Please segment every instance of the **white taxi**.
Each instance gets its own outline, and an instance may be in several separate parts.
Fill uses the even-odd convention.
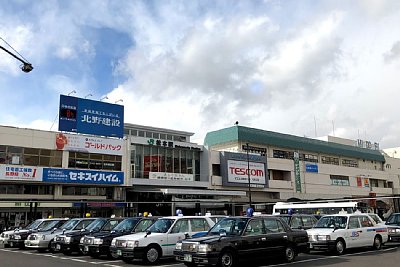
[[[372,218],[368,214],[358,213],[352,214],[344,214],[328,215],[321,217],[312,229],[307,230],[309,241],[309,246],[310,250],[323,250],[332,251],[339,255],[344,253],[347,248],[366,247],[372,247],[375,249],[381,249],[382,245],[388,241],[388,230],[386,226],[376,224]]]
[[[110,250],[112,256],[116,258],[119,257],[125,262],[129,263],[136,259],[141,259],[147,263],[154,264],[158,262],[161,257],[173,257],[173,252],[177,242],[186,238],[190,237],[198,232],[207,231],[216,223],[208,216],[169,216],[160,218],[143,233],[137,233],[114,238],[111,243]]]

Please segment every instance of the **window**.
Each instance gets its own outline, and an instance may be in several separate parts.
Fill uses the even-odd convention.
[[[332,185],[341,186],[350,186],[349,179],[349,177],[347,176],[334,175],[330,175],[331,183]]]
[[[324,156],[322,156],[321,159],[321,163],[325,164],[338,165],[339,165],[339,158]]]
[[[205,231],[209,229],[209,226],[206,220],[204,219],[190,219],[191,226],[191,230],[192,232],[196,232]]]
[[[358,217],[353,216],[349,218],[348,229],[353,229],[360,228],[360,224],[358,218]]]
[[[267,218],[263,220],[265,221],[264,222],[267,234],[268,233],[275,233],[284,232],[284,228],[281,222],[275,219],[271,218]]]
[[[188,220],[184,219],[180,219],[182,220],[178,220],[171,231],[171,233],[184,233],[189,232],[189,229]]]
[[[254,219],[249,222],[244,233],[244,235],[249,236],[251,236],[263,234],[264,230],[263,228],[263,224],[261,219]]]
[[[278,150],[273,150],[273,157],[276,158],[292,159],[294,158],[294,154],[293,152]]]
[[[212,175],[215,176],[221,176],[220,168],[220,164],[212,164]]]
[[[358,167],[358,162],[356,160],[342,159],[342,166],[353,167]]]
[[[366,216],[360,216],[359,219],[360,217],[360,221],[361,227],[370,227],[374,226],[371,220]]]
[[[309,154],[300,154],[300,160],[302,160],[308,162],[313,162],[318,163],[318,157],[317,155]]]
[[[291,228],[299,228],[303,226],[302,223],[301,217],[295,216],[293,216],[291,222]]]
[[[92,153],[92,154],[87,153],[75,152],[70,152],[68,161],[69,161],[68,165],[70,168],[93,169],[98,169],[116,171],[121,171],[122,161],[122,156],[109,155],[103,154],[96,154]]]

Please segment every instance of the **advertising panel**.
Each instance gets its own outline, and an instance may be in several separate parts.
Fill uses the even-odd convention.
[[[56,149],[59,150],[74,151],[81,152],[94,153],[116,155],[123,155],[123,139],[115,139],[96,137],[91,137],[80,135],[67,134],[61,133],[56,133]]]
[[[144,156],[144,177],[148,177],[149,173],[152,171],[164,171],[163,164],[162,165],[163,157],[159,155],[153,155],[151,156]]]
[[[357,185],[357,187],[362,187],[362,178],[360,177],[356,177]]]
[[[250,154],[249,155],[240,153],[225,152],[221,152],[220,156],[221,160],[221,170],[222,182],[224,186],[234,186],[247,187],[249,182],[249,174],[250,176],[250,187],[268,187],[268,174],[266,160],[265,156]]]
[[[73,132],[121,138],[123,137],[124,118],[124,107],[121,105],[113,104],[86,99],[78,98],[70,96],[60,95],[59,120],[59,131]]]
[[[306,163],[306,172],[309,172],[318,173],[318,165],[316,164],[312,164]]]
[[[295,182],[296,192],[302,192],[301,183],[301,178],[300,165],[299,154],[298,152],[294,152],[294,168]]]
[[[43,168],[41,167],[24,166],[6,165],[0,165],[0,180],[4,180],[25,181],[42,181],[42,176]]]
[[[188,182],[194,181],[194,175],[192,174],[171,173],[162,172],[149,172],[149,179],[165,180],[182,181],[190,181]]]
[[[91,170],[79,170],[69,169],[47,168],[43,168],[43,182],[68,183],[91,184],[119,185],[124,184],[124,173],[122,172],[95,171]]]

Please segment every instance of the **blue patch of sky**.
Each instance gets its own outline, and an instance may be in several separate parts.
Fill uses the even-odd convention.
[[[261,81],[257,80],[253,80],[250,84],[250,91],[255,94],[261,94],[264,90],[264,85]]]

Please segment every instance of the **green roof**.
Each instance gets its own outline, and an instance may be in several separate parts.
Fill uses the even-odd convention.
[[[366,149],[353,146],[340,144],[302,137],[263,130],[240,126],[233,126],[231,127],[207,133],[204,141],[204,145],[209,147],[235,141],[246,142],[263,145],[272,145],[281,148],[286,148],[303,151],[321,153],[346,157],[385,162],[384,156],[377,150]]]

